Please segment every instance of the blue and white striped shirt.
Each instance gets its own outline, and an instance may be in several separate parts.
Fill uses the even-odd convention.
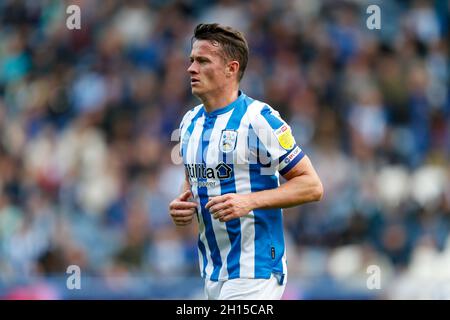
[[[265,103],[252,99],[240,91],[238,98],[226,107],[207,113],[202,105],[198,105],[185,115],[180,125],[181,133],[180,150],[195,200],[198,204],[197,213],[199,228],[198,246],[200,270],[203,277],[214,281],[238,278],[261,278],[268,279],[273,273],[282,284],[287,273],[281,209],[255,209],[245,216],[224,223],[212,218],[209,210],[205,208],[208,198],[229,193],[239,193],[244,194],[279,187],[279,174],[285,174],[301,160],[304,155],[303,151],[296,145],[289,126],[280,118],[279,113]]]

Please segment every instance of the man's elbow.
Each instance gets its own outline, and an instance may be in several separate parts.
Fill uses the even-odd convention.
[[[320,180],[318,179],[316,182],[314,188],[313,186],[312,197],[312,201],[319,201],[323,198],[324,190],[323,186]]]

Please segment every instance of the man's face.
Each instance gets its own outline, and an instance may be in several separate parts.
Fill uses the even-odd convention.
[[[191,64],[187,71],[190,73],[192,93],[200,98],[205,95],[217,92],[220,92],[230,78],[226,77],[227,66],[221,54],[221,48],[218,43],[206,40],[196,40],[193,45],[190,57]]]

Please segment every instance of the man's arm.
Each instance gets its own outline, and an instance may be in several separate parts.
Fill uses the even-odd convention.
[[[310,159],[305,155],[302,160],[283,176],[288,181],[277,188],[248,194],[251,204],[252,209],[284,208],[296,206],[304,203],[322,200],[323,194],[323,187],[321,181],[311,163]]]
[[[182,193],[187,192],[185,191],[190,191],[191,189],[190,182],[189,184],[189,179],[187,175],[187,173],[185,173],[185,178],[182,189]]]
[[[224,222],[243,216],[255,209],[284,208],[295,206],[304,203],[321,200],[323,196],[323,187],[321,181],[306,154],[291,170],[284,175],[287,181],[286,183],[274,189],[267,190],[246,194],[228,194],[212,198],[207,204],[205,208],[209,209],[214,218]]]

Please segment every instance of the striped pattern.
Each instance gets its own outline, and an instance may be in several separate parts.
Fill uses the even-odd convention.
[[[226,107],[207,113],[202,105],[196,106],[184,116],[180,126],[181,132],[180,152],[183,158],[184,164],[197,169],[187,171],[194,199],[198,204],[198,215],[199,229],[198,248],[200,269],[202,276],[213,281],[237,278],[261,278],[268,279],[274,273],[282,283],[287,272],[281,208],[268,210],[256,209],[245,216],[225,223],[215,220],[205,206],[210,197],[231,193],[239,193],[243,194],[279,187],[279,175],[287,172],[299,162],[304,155],[303,151],[296,144],[289,150],[285,150],[277,140],[277,130],[286,124],[275,110],[266,104],[251,98],[240,92],[238,99]]]

